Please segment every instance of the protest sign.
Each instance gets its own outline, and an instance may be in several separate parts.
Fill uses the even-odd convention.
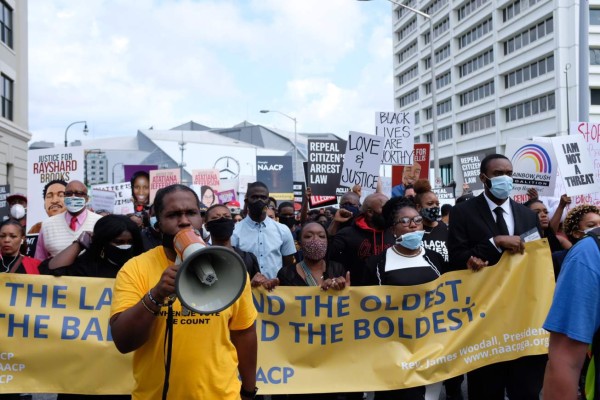
[[[220,204],[226,204],[230,202],[230,201],[234,201],[237,200],[235,190],[231,189],[230,189],[219,192],[217,192],[217,197],[219,205]]]
[[[178,168],[174,169],[168,169],[156,170],[150,171],[150,204],[153,204],[156,193],[159,189],[169,186],[173,184],[181,184],[180,169]]]
[[[582,136],[587,144],[588,151],[592,160],[596,178],[600,179],[600,123],[582,122],[573,122],[571,124],[570,135],[578,135]],[[591,193],[574,196],[571,206],[576,206],[582,204],[592,204],[600,207],[600,192],[594,192],[596,193]],[[555,192],[557,197],[564,193],[564,190],[559,192]]]
[[[305,192],[305,186],[304,182],[298,181],[294,181],[293,184],[293,191],[294,197],[295,209],[300,209],[302,204],[304,200]]]
[[[340,185],[351,188],[355,185],[360,185],[362,188],[376,190],[383,149],[383,139],[379,137],[371,135],[355,132],[350,132],[348,138],[342,171],[340,179]]]
[[[6,184],[8,185],[0,185],[0,222],[4,220],[9,218],[9,207],[6,199],[10,193],[10,185]]]
[[[220,203],[217,194],[220,190],[220,172],[216,169],[197,169],[192,171],[192,183],[191,187],[197,194],[203,206],[207,208],[215,204]]]
[[[129,182],[134,174],[141,171],[148,173],[148,175],[151,170],[155,170],[158,169],[158,165],[123,165],[124,176],[124,180],[125,182]]]
[[[582,136],[574,135],[555,137],[551,139],[560,171],[560,175],[564,184],[567,196],[586,195],[600,191],[600,184],[595,172],[594,167],[589,153],[587,144]]]
[[[127,182],[112,184],[106,184],[92,185],[92,195],[98,191],[106,191],[114,193],[114,205],[112,209],[113,214],[126,215],[134,212],[134,207],[132,197],[131,182]]]
[[[515,139],[510,139],[507,144],[505,154],[511,161],[513,169],[513,186],[512,195],[521,195],[526,194],[528,189],[535,188],[540,196],[553,196],[555,187],[557,163],[554,153],[553,147],[551,142],[535,141],[535,143],[529,140]]]
[[[308,139],[308,169],[306,177],[306,185],[311,188],[313,196],[334,196],[340,181],[341,170],[346,147],[346,142],[342,140],[330,140]]]
[[[35,224],[48,218],[48,214],[44,208],[43,194],[44,186],[51,181],[56,180],[65,180],[67,183],[74,180],[84,181],[84,154],[83,147],[79,146],[71,147],[47,148],[43,149],[29,150],[27,160],[28,167],[27,190],[28,203],[27,218],[27,232]]]
[[[395,165],[412,165],[413,161],[414,133],[414,116],[413,112],[375,112],[375,134],[383,139],[383,143],[382,164]]]
[[[471,191],[482,190],[484,189],[483,183],[479,180],[481,162],[485,157],[487,153],[479,151],[481,152],[476,152],[458,155],[459,162],[463,177],[463,183],[468,184]]]
[[[331,206],[338,204],[340,200],[341,196],[349,190],[347,187],[339,186],[339,185],[335,187],[335,195],[325,196],[319,196],[311,195],[309,202],[309,209],[319,208]],[[308,163],[304,161],[303,165],[305,176],[308,179]]]
[[[288,156],[256,156],[257,168],[256,175],[258,181],[263,182],[269,189],[270,196],[279,201],[288,201],[293,200],[293,178],[292,157]]]
[[[548,333],[541,328],[551,303],[554,284],[551,257],[546,239],[525,243],[525,254],[504,254],[498,264],[475,273],[471,271],[457,271],[444,274],[434,281],[416,286],[387,286],[351,287],[341,291],[322,291],[314,287],[277,287],[272,293],[261,289],[253,289],[254,304],[259,313],[257,322],[258,352],[257,385],[262,394],[281,394],[376,391],[418,386],[441,381],[487,365],[531,355],[548,353]],[[131,357],[116,352],[108,327],[113,280],[96,278],[53,277],[18,274],[0,274],[0,294],[6,301],[0,303],[0,345],[6,361],[12,367],[0,373],[0,393],[44,393],[129,394],[132,386]],[[180,317],[181,304],[176,300],[173,306],[176,318],[199,318],[193,315]],[[167,318],[164,309],[157,318]],[[527,282],[527,290],[522,290],[523,282]],[[356,377],[350,380],[338,377]]]
[[[441,188],[432,188],[432,192],[436,194],[440,203],[440,205],[447,204],[454,205],[455,203],[455,199],[454,194],[451,188],[445,187]]]
[[[404,166],[402,165],[398,165],[392,166],[392,186],[396,186],[402,183],[402,184],[406,185],[409,181],[413,182],[419,179],[429,179],[430,151],[430,143],[418,143],[414,145],[413,152],[411,157],[412,161],[411,165]]]
[[[92,189],[91,196],[91,205],[92,209],[96,212],[102,211],[106,211],[112,214],[114,211],[116,197],[116,193],[112,191],[103,190],[97,189]]]

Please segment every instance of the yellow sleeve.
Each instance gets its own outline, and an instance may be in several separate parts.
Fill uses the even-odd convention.
[[[243,330],[249,328],[253,324],[257,317],[257,311],[254,305],[252,295],[250,283],[250,279],[248,277],[244,290],[239,298],[234,305],[233,315],[229,322],[229,326],[230,330]]]

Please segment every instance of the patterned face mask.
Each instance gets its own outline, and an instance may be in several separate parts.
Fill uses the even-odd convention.
[[[420,211],[420,215],[425,219],[432,222],[437,221],[441,219],[440,213],[441,215],[440,207],[432,207],[430,208],[422,208]]]
[[[314,261],[318,261],[325,258],[327,250],[327,241],[320,239],[310,239],[302,242],[302,249],[304,257],[310,260]]]

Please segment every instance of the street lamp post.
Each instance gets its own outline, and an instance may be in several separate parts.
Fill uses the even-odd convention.
[[[75,121],[77,122],[73,122],[66,127],[65,132],[65,136],[64,143],[65,147],[69,147],[68,146],[67,134],[70,127],[76,124],[80,124],[81,123],[85,124],[84,126],[83,133],[85,134],[89,133],[88,132],[87,122],[85,121]]]
[[[437,116],[436,88],[435,75],[435,67],[434,34],[433,17],[430,15],[401,3],[394,0],[386,0],[393,4],[420,15],[429,21],[430,24],[429,29],[430,61],[431,76],[432,112],[432,140],[434,163],[434,187],[435,185],[435,181],[440,177],[439,172],[440,168],[439,164],[438,147]],[[357,0],[360,1],[372,1],[370,0]]]
[[[260,110],[261,113],[277,113],[286,117],[290,119],[294,122],[294,150],[292,155],[293,157],[293,171],[292,171],[294,179],[295,179],[295,171],[297,167],[297,119],[279,111],[273,110]]]

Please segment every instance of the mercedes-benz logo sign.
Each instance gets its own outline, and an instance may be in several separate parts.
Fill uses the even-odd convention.
[[[220,173],[220,179],[226,180],[229,179],[233,179],[238,178],[240,171],[240,166],[239,162],[235,159],[229,156],[225,156],[216,160],[214,164],[214,169],[218,169]]]

